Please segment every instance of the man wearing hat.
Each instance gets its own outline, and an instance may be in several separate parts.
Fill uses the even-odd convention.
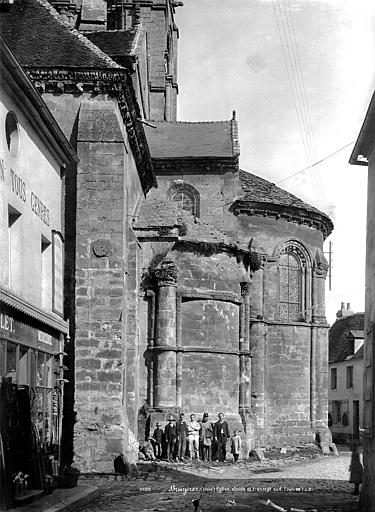
[[[175,423],[175,420],[173,416],[170,416],[168,420],[168,424],[166,426],[164,431],[167,449],[167,460],[172,461],[174,456],[175,447],[177,438],[177,431]]]
[[[154,448],[155,454],[158,459],[160,459],[162,455],[163,430],[160,428],[162,423],[158,422],[156,424],[156,428],[153,433]]]
[[[188,432],[187,423],[184,418],[184,414],[182,411],[179,415],[179,419],[176,424],[177,432],[177,458],[182,461],[184,460],[186,449],[186,445]]]
[[[204,461],[211,461],[212,451],[213,429],[212,425],[209,421],[209,417],[208,413],[204,413],[202,421],[200,422],[201,426],[200,435],[200,449],[203,462]]]

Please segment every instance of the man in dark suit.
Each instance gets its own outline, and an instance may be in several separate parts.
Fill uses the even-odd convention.
[[[175,420],[173,416],[170,416],[168,424],[165,427],[165,432],[164,430],[166,444],[167,448],[167,459],[170,461],[174,460],[173,457],[174,457],[175,447],[177,439],[177,431],[175,423]]]
[[[217,454],[219,461],[225,462],[226,458],[226,445],[227,441],[230,437],[229,427],[227,422],[224,419],[224,413],[219,413],[218,416],[219,420],[215,423],[214,428],[214,440],[217,444]]]

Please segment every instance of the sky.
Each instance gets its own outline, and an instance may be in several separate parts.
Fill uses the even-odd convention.
[[[274,183],[329,214],[335,225],[334,231],[325,244],[325,251],[329,251],[328,242],[332,242],[332,289],[326,291],[326,312],[329,323],[334,323],[341,302],[350,303],[353,311],[364,311],[367,177],[367,167],[349,165],[348,160],[363,121],[375,84],[375,3],[370,0],[232,0],[184,0],[184,6],[176,8],[176,22],[180,30],[179,51],[179,77],[178,120],[230,120],[235,109],[239,125],[241,151],[240,167]],[[302,172],[307,167],[324,159],[322,163]]]

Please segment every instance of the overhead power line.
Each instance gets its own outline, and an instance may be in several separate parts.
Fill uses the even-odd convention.
[[[334,152],[318,161],[308,166],[303,169],[292,174],[275,183],[275,185],[277,185],[289,179],[310,169],[315,166],[316,166],[330,158],[353,144],[354,144],[355,140],[351,142],[340,148]]]

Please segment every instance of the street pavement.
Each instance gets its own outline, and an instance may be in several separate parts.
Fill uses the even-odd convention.
[[[350,452],[342,451],[338,457],[333,455],[299,461],[274,461],[227,463],[196,463],[182,464],[170,463],[142,464],[138,478],[122,479],[113,475],[86,475],[80,479],[80,483],[88,483],[98,486],[100,490],[100,496],[86,507],[80,508],[78,512],[151,512],[194,511],[192,500],[199,499],[201,512],[242,511],[271,512],[276,509],[267,504],[269,500],[286,511],[292,508],[322,512],[353,512],[359,509],[359,498],[352,495],[353,485],[348,483],[350,458]]]

